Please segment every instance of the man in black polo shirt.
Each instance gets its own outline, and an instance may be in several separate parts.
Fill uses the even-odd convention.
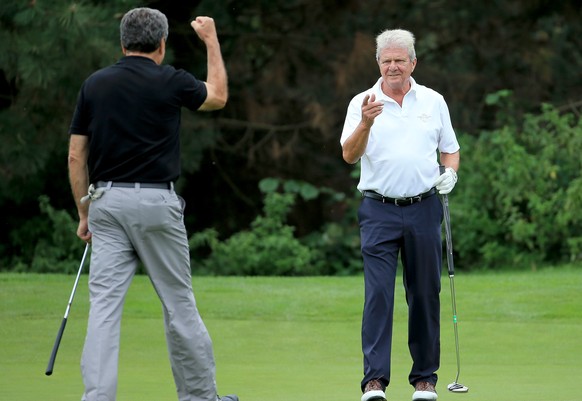
[[[169,22],[161,12],[147,8],[137,8],[126,13],[120,24],[121,45],[124,56],[115,64],[94,73],[82,84],[70,129],[69,176],[80,219],[77,234],[82,240],[92,243],[91,266],[89,284],[91,302],[87,332],[81,365],[85,389],[82,401],[116,400],[118,358],[122,309],[125,296],[139,261],[143,264],[163,306],[165,331],[179,401],[217,401],[214,359],[211,340],[198,312],[192,289],[188,241],[183,219],[184,202],[174,191],[174,182],[180,175],[180,151],[179,132],[181,107],[193,110],[216,110],[224,107],[228,98],[227,77],[213,19],[208,17],[197,17],[190,25],[205,44],[207,51],[208,75],[205,83],[187,72],[163,64]],[[223,401],[238,401],[235,395],[223,397]]]

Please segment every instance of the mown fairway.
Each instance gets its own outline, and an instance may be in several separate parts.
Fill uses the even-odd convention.
[[[362,301],[362,278],[195,278],[194,286],[200,310],[213,338],[218,368],[218,386],[221,394],[235,392],[245,401],[356,401],[360,400],[359,382],[362,370],[359,337]],[[440,371],[439,400],[482,401],[580,401],[576,385],[582,375],[582,266],[527,272],[457,274],[456,281],[462,370],[460,382],[470,387],[469,394],[449,394],[445,388],[455,377],[456,370],[448,278],[443,276],[442,307],[442,366]],[[86,275],[81,278],[52,377],[44,376],[46,364],[74,282],[74,276],[0,274],[0,401],[79,401],[82,392],[79,364],[88,309]],[[118,401],[164,401],[176,400],[164,339],[160,305],[146,277],[137,276],[127,297],[123,322]],[[410,400],[412,389],[406,382],[410,364],[406,343],[406,308],[400,284],[397,289],[397,301],[392,382],[388,394],[388,400]]]

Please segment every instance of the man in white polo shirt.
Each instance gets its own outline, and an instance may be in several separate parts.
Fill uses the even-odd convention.
[[[385,400],[385,391],[390,381],[392,329],[395,281],[399,252],[403,266],[403,275],[409,314],[409,348],[413,363],[408,381],[415,387],[412,400],[436,400],[437,371],[440,363],[440,276],[442,261],[441,224],[443,216],[441,203],[437,193],[446,194],[451,192],[457,180],[456,172],[459,166],[459,146],[450,119],[448,108],[442,96],[433,90],[418,84],[411,76],[417,63],[414,47],[414,35],[406,30],[386,30],[378,36],[376,56],[381,77],[373,87],[355,96],[349,104],[341,138],[344,161],[353,164],[361,160],[361,176],[358,187],[363,196],[358,215],[360,226],[362,255],[364,264],[365,298],[362,325],[362,348],[364,356],[364,377],[361,383],[362,401]],[[439,162],[446,167],[444,174],[439,174]]]

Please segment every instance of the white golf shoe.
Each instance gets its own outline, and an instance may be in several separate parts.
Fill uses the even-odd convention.
[[[365,385],[364,393],[361,398],[361,401],[386,401],[386,398],[383,386],[378,380],[371,380]]]
[[[415,386],[415,391],[412,397],[412,401],[433,401],[437,400],[437,395],[434,384],[427,382],[418,382]]]

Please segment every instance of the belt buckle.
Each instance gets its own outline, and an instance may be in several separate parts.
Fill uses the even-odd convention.
[[[422,196],[420,195],[416,196],[402,199],[394,199],[394,203],[396,206],[407,205],[411,205],[417,202],[421,202],[422,200]]]

